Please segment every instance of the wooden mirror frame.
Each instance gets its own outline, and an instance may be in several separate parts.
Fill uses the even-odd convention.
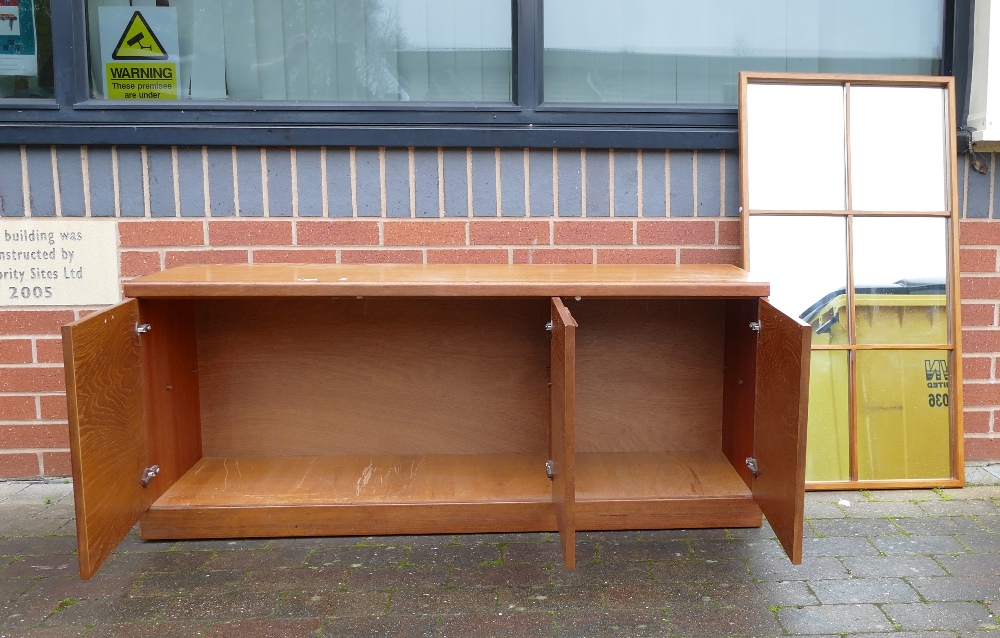
[[[960,295],[958,191],[954,79],[950,77],[740,72],[739,81],[740,193],[742,267],[750,270],[749,219],[751,215],[839,216],[847,220],[847,279],[848,339],[845,345],[813,345],[813,350],[846,350],[848,358],[848,401],[849,477],[845,480],[807,482],[807,490],[844,489],[958,487],[964,485]],[[852,220],[856,217],[933,217],[946,219],[947,237],[946,311],[948,318],[947,343],[919,344],[910,343],[858,344],[856,334]],[[857,352],[866,351],[938,350],[949,353],[949,406],[950,476],[937,478],[860,479],[858,456],[858,377]],[[748,91],[749,85],[770,85],[784,88],[830,86],[842,87],[844,92],[843,129],[844,205],[842,209],[812,209],[787,205],[789,198],[782,194],[783,203],[780,209],[750,208],[750,113]],[[944,93],[944,121],[932,122],[943,131],[943,210],[863,210],[854,208],[852,200],[851,87],[917,87],[942,89]],[[783,130],[781,135],[767,136],[770,152],[793,156],[799,164],[811,160],[809,148],[801,148],[802,138],[790,127]],[[812,111],[804,113],[788,111],[790,117],[822,124]],[[780,165],[768,177],[768,184],[781,184]],[[885,149],[887,162],[895,149],[890,141]],[[767,170],[769,166],[755,166],[754,171]],[[763,138],[754,137],[754,145]],[[829,125],[836,130],[839,122]]]

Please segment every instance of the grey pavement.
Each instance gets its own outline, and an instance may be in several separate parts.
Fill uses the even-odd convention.
[[[767,525],[760,529],[579,533],[577,570],[566,572],[561,565],[558,539],[553,534],[521,534],[143,542],[132,532],[94,578],[83,582],[77,576],[72,488],[68,481],[0,482],[0,638],[10,637],[197,636],[367,636],[420,637],[477,636],[658,637],[793,636],[879,638],[967,638],[1000,633],[1000,463],[967,466],[967,488],[948,490],[816,492],[807,494],[803,565],[791,566]]]

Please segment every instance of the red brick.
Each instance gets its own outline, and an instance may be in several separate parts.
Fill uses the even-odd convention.
[[[991,379],[992,363],[992,358],[988,357],[973,357],[967,356],[962,358],[963,370],[963,378],[967,380],[987,380]]]
[[[961,295],[964,300],[989,299],[1000,299],[1000,276],[963,276],[961,279]]]
[[[718,245],[740,247],[742,242],[742,222],[733,220],[731,221],[718,221]]]
[[[1000,246],[1000,223],[993,221],[964,221],[960,223],[960,242],[962,246],[983,245],[987,245]]]
[[[966,406],[995,406],[1000,405],[1000,383],[963,383],[963,401]]]
[[[169,251],[166,255],[166,264],[168,268],[178,266],[192,264],[210,264],[249,263],[249,253],[245,250],[195,250],[191,251]]]
[[[539,248],[533,249],[515,249],[512,263],[519,264],[591,264],[594,260],[594,250],[581,248],[577,249]]]
[[[964,353],[993,353],[1000,352],[1000,329],[980,329],[976,330],[962,330],[962,349]]]
[[[554,244],[559,245],[631,245],[633,241],[633,222],[629,221],[556,221],[554,227]]]
[[[532,221],[510,220],[508,221],[471,221],[469,227],[470,243],[474,245],[491,245],[496,246],[519,245],[550,245],[550,225],[548,221]]]
[[[963,303],[961,309],[961,317],[962,325],[967,327],[974,326],[996,326],[996,308],[994,304],[975,304]]]
[[[286,246],[292,244],[292,221],[281,221],[235,220],[233,221],[215,221],[209,222],[209,243],[213,246]]]
[[[343,250],[341,256],[342,263],[423,263],[423,252],[416,250]]]
[[[962,248],[960,251],[960,272],[964,273],[981,272],[991,273],[997,271],[997,251],[994,249],[980,249]]]
[[[37,363],[63,363],[63,356],[62,343],[61,339],[36,339]]]
[[[963,425],[965,433],[988,433],[990,430],[991,411],[965,411],[963,414]]]
[[[32,348],[30,339],[0,339],[0,363],[5,364],[23,364],[32,362]]]
[[[297,244],[301,246],[377,246],[379,242],[379,233],[378,222],[357,220],[345,221],[304,221],[298,220],[296,224]]]
[[[68,310],[46,311],[34,311],[13,310],[9,311],[0,311],[0,335],[61,335],[61,326],[74,320],[74,313]]]
[[[37,454],[19,453],[11,454],[0,454],[0,478],[21,478],[36,477],[40,475],[40,470]]]
[[[699,221],[668,219],[654,221],[644,221],[638,222],[637,238],[639,244],[644,245],[714,245],[716,241],[716,225],[714,221]]]
[[[44,420],[64,420],[68,418],[66,397],[63,395],[44,395],[40,397],[41,409],[41,418]]]
[[[384,225],[384,245],[389,246],[460,246],[466,244],[466,223],[446,221],[429,220],[427,221],[387,221]]]
[[[597,263],[628,264],[676,264],[677,249],[656,249],[627,248],[625,249],[598,249],[597,254]]]
[[[1000,436],[982,438],[978,437],[965,439],[964,455],[967,460],[1000,460]]]
[[[204,227],[202,221],[170,221],[161,219],[154,221],[119,221],[118,225],[121,244],[122,247],[185,246],[193,246],[204,245]]]
[[[72,476],[72,468],[69,452],[43,452],[44,475],[49,477],[58,476]]]
[[[0,426],[0,448],[5,449],[58,448],[69,448],[69,436],[68,427],[63,425],[13,425],[11,426]]]
[[[160,271],[160,256],[157,252],[139,251],[123,251],[121,254],[121,274],[125,277],[130,277],[146,275]]]
[[[61,367],[0,368],[0,392],[65,392],[65,386],[64,371]]]
[[[35,403],[34,397],[21,395],[22,396],[0,396],[0,420],[27,420],[36,418]]]
[[[312,250],[308,249],[300,250],[290,250],[262,249],[253,251],[253,259],[254,263],[336,263],[337,259],[337,250]]]
[[[460,264],[509,264],[509,255],[507,249],[430,249],[427,254],[427,263]]]
[[[741,253],[740,249],[720,248],[715,249],[680,249],[680,264],[727,264],[739,266],[741,263]]]

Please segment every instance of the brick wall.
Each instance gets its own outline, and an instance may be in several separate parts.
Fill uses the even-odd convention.
[[[996,200],[1000,195],[997,173],[997,158],[995,154],[986,158],[990,171],[985,175],[973,170],[968,157],[963,156],[960,168],[963,189],[959,196],[963,211],[960,233],[961,247],[963,347],[965,450],[967,459],[1000,459],[1000,362],[1000,252],[1000,206]]]
[[[117,218],[121,277],[127,278],[186,263],[310,262],[517,263],[737,263],[739,259],[738,170],[735,153],[548,150],[160,148],[0,147],[0,225],[3,217]],[[0,477],[69,474],[68,447],[59,326],[91,310],[86,308],[0,310]],[[993,177],[971,172],[961,156],[962,258],[966,350],[967,458],[1000,458],[1000,389],[996,360],[1000,351],[1000,222],[1000,208],[993,210]]]

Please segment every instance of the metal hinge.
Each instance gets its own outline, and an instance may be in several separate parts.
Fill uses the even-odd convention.
[[[151,325],[147,323],[136,323],[135,330],[137,337],[141,336],[143,334],[151,331]]]
[[[548,459],[545,464],[546,474],[549,479],[554,479],[555,474],[555,470],[554,461]]]
[[[747,457],[745,461],[746,465],[749,469],[753,477],[758,477],[759,471],[757,460],[753,457]]]
[[[761,322],[759,321],[752,321],[754,322],[750,322],[749,326],[752,331],[760,333],[761,329]]]
[[[143,472],[140,482],[143,487],[147,487],[150,483],[151,479],[158,475],[160,469],[158,465],[153,465],[153,466],[146,468]]]
[[[549,332],[553,331],[553,321],[550,320],[550,321],[546,323],[545,327],[546,331],[550,331]]]

